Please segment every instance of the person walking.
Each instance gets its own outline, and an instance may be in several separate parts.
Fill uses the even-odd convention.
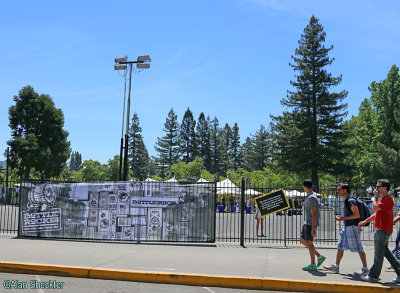
[[[308,248],[311,262],[311,264],[301,269],[308,271],[313,271],[318,269],[322,264],[326,258],[319,253],[314,246],[313,242],[313,238],[317,237],[316,228],[318,226],[320,215],[318,199],[316,195],[312,189],[312,182],[309,178],[303,181],[303,187],[306,194],[305,205],[304,203],[305,211],[305,221],[301,230],[300,243]],[[317,264],[315,261],[315,256],[317,256]]]
[[[370,282],[378,282],[382,269],[384,258],[388,260],[392,267],[395,271],[397,276],[392,282],[400,283],[400,263],[391,252],[388,247],[388,240],[393,231],[393,210],[394,202],[392,198],[388,193],[390,189],[390,182],[386,179],[379,179],[377,182],[372,201],[372,209],[374,214],[367,219],[359,223],[359,227],[364,226],[367,222],[375,221],[374,244],[374,263],[370,269],[369,274],[365,276],[361,276],[362,280]]]
[[[264,218],[262,217],[261,216],[257,207],[256,205],[256,211],[255,215],[256,223],[256,235],[258,236],[265,237],[264,232]],[[262,229],[260,231],[259,228],[259,227]],[[261,232],[259,234],[258,230],[259,231]],[[261,228],[260,225],[260,224],[261,222]]]
[[[350,196],[350,186],[346,183],[339,183],[337,187],[337,191],[340,197],[344,200],[343,211],[343,215],[337,216],[336,221],[343,221],[344,223],[339,236],[338,247],[335,264],[328,266],[324,266],[325,269],[333,273],[339,273],[339,266],[344,254],[344,250],[349,250],[352,252],[358,252],[362,263],[362,267],[360,272],[355,272],[354,275],[359,276],[366,276],[369,272],[367,265],[366,255],[361,242],[361,232],[362,228],[358,226],[360,219],[360,214],[356,199]]]

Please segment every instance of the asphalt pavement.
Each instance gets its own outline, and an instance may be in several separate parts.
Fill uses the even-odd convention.
[[[264,290],[288,291],[324,292],[400,292],[400,286],[392,282],[396,276],[393,270],[386,270],[387,261],[385,261],[380,282],[375,284],[367,283],[353,276],[353,272],[361,270],[361,262],[357,253],[345,252],[339,274],[333,274],[323,270],[322,265],[318,271],[306,272],[301,269],[310,263],[308,250],[300,245],[288,247],[264,244],[250,245],[243,247],[236,243],[185,244],[177,243],[127,243],[54,240],[27,238],[18,238],[14,235],[0,235],[0,272],[101,279],[202,286]],[[336,247],[319,246],[318,251],[327,258],[324,264],[333,264],[336,254]],[[368,264],[371,267],[373,260],[373,248],[369,242],[364,245],[367,256]],[[4,278],[0,273],[0,292],[4,287]]]

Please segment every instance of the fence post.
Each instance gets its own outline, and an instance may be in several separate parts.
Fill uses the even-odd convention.
[[[240,244],[243,248],[244,246],[244,225],[245,201],[245,182],[244,177],[242,177],[241,188],[241,214],[240,233]]]

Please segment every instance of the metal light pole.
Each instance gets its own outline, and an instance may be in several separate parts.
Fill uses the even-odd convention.
[[[128,152],[129,130],[130,104],[131,96],[131,83],[133,67],[133,64],[136,64],[137,69],[141,70],[142,69],[146,69],[150,68],[150,64],[151,60],[150,56],[147,55],[143,56],[139,56],[136,61],[127,61],[127,56],[118,58],[115,58],[115,62],[114,69],[117,70],[126,70],[129,63],[129,87],[128,91],[127,114],[125,118],[126,120],[126,127],[124,139],[125,139],[125,145],[123,148],[123,137],[121,137],[120,159],[119,174],[119,180],[126,181],[128,173]],[[122,161],[122,153],[124,147],[123,173],[121,179]]]

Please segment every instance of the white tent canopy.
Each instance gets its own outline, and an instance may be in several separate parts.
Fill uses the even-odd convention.
[[[196,182],[199,183],[208,183],[212,181],[209,181],[203,178],[201,178]]]
[[[218,182],[217,183],[217,194],[240,194],[240,189],[231,181],[228,178],[222,181]]]
[[[149,177],[144,181],[149,182],[157,182],[157,181]]]
[[[175,177],[175,176],[165,181],[166,182],[178,183],[178,181]]]
[[[260,195],[263,194],[259,192],[252,189],[248,189],[246,190],[245,191],[245,195]]]
[[[303,190],[302,192],[297,190],[284,190],[285,196],[288,197],[305,197],[306,195],[306,194]]]

